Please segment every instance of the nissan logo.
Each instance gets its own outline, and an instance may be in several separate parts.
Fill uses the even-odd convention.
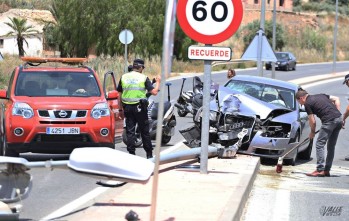
[[[64,118],[68,115],[66,111],[62,110],[57,114],[61,117]]]

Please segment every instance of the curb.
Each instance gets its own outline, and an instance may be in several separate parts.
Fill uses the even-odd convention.
[[[234,215],[229,212],[225,209],[222,216],[220,220],[222,221],[231,220],[236,221],[240,221],[247,201],[252,190],[254,182],[257,176],[257,174],[260,168],[260,160],[258,157],[258,161],[252,174],[250,175],[252,176],[246,176],[244,179],[247,184],[245,191],[243,191],[240,202],[237,209],[234,214]],[[230,203],[232,203],[234,199],[230,199]],[[232,196],[232,198],[237,198],[233,196]]]

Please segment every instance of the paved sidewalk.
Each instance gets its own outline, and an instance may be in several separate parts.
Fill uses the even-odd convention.
[[[155,220],[164,221],[172,221],[176,220],[185,221],[216,221],[239,220],[246,201],[247,200],[260,165],[259,158],[243,155],[237,155],[232,159],[226,159],[210,158],[208,161],[208,174],[200,174],[200,165],[192,161],[184,161],[161,165],[160,169],[157,196],[157,205],[155,209]],[[57,220],[79,221],[83,220],[96,221],[105,221],[126,220],[125,215],[131,210],[137,213],[140,219],[144,221],[150,220],[153,182],[152,176],[146,184],[127,184],[119,189],[115,188],[103,195],[97,198],[87,206],[85,205],[68,216],[58,218]],[[189,165],[195,168],[187,167]]]

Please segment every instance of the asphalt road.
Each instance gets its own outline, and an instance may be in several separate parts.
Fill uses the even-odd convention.
[[[331,177],[309,177],[304,174],[314,171],[316,167],[316,157],[315,148],[313,148],[312,155],[312,159],[308,161],[298,161],[297,166],[283,166],[283,173],[277,174],[275,170],[275,166],[262,165],[259,172],[249,199],[246,205],[245,211],[242,220],[247,221],[253,220],[268,221],[277,221],[282,220],[287,221],[324,220],[348,220],[349,214],[349,162],[344,160],[344,156],[349,155],[348,145],[349,137],[349,128],[347,127],[340,133],[336,148],[335,156],[331,173]],[[321,93],[325,93],[340,97],[342,113],[348,104],[349,89],[342,85],[343,79],[334,81],[328,81],[306,87],[307,91],[312,94]],[[321,124],[317,118],[317,129]]]
[[[65,212],[71,212],[68,208],[73,208],[72,204],[76,202],[75,200],[83,196],[85,201],[88,195],[98,194],[108,189],[101,189],[95,184],[96,180],[92,178],[77,175],[67,170],[55,169],[51,171],[44,168],[37,168],[29,170],[33,177],[33,188],[28,198],[23,200],[23,210],[20,216],[21,220],[39,220],[53,213],[58,214]],[[332,63],[321,63],[323,64],[298,65],[297,70],[288,72],[280,71],[276,71],[276,79],[285,80],[290,80],[308,76],[327,74],[332,72]],[[182,136],[179,134],[178,130],[186,128],[192,122],[192,118],[189,114],[186,118],[177,117],[177,123],[175,135],[171,140],[169,144],[161,148],[162,151],[172,148],[179,142],[183,140]],[[51,159],[56,160],[67,159],[68,155],[47,155],[27,154],[23,156],[31,161]],[[181,77],[171,78],[171,100],[177,99],[182,81]],[[226,71],[218,73],[214,73],[211,75],[214,82],[221,84],[226,83]],[[336,65],[336,72],[348,71],[349,67],[349,62],[339,62]],[[249,69],[247,70],[237,70],[237,75],[258,75],[257,69]],[[192,90],[192,76],[188,75],[184,90]],[[125,145],[122,143],[116,145],[117,149],[125,151]],[[348,90],[344,87],[340,87],[337,93],[341,93],[345,94]],[[136,150],[137,155],[144,156],[144,150],[140,148]],[[264,71],[263,76],[271,77],[271,71]],[[167,90],[164,97],[167,98]],[[153,99],[158,99],[158,96]],[[339,141],[344,143],[346,141]],[[344,139],[342,135],[341,139]]]

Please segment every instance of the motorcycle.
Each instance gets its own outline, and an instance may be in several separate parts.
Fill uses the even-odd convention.
[[[174,113],[174,105],[170,101],[170,89],[171,83],[166,83],[168,90],[168,100],[164,102],[164,113],[162,127],[162,135],[161,144],[165,144],[169,143],[171,139],[174,134],[174,130],[176,125],[176,119]],[[148,98],[152,95],[148,92],[147,97],[149,102],[148,107],[148,115],[150,135],[151,139],[155,140],[156,138],[157,118],[158,114],[158,109],[159,103],[155,102]],[[137,148],[142,146],[142,139],[137,124],[135,130],[136,138],[135,143],[135,147]],[[126,124],[124,119],[124,128],[122,136],[123,142],[127,145]],[[154,79],[153,82],[154,84]]]
[[[183,91],[183,87],[186,80],[184,77],[182,83],[181,87],[180,94],[175,105],[177,108],[177,112],[180,117],[184,117],[189,113],[193,114],[193,118],[194,118],[198,110],[202,105],[203,93],[203,83],[199,77],[195,76],[193,79],[193,90],[191,91]]]

